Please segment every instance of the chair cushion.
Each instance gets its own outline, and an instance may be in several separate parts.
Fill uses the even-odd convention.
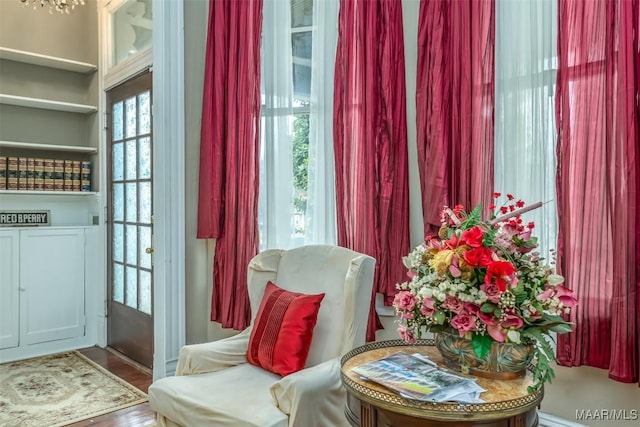
[[[168,377],[155,381],[149,388],[149,401],[153,410],[181,426],[196,427],[219,426],[266,427],[288,427],[288,417],[275,406],[270,391],[271,386],[281,377],[255,366],[245,363],[239,365],[213,372],[195,375]]]
[[[277,374],[284,376],[303,369],[307,360],[319,309],[325,294],[309,295],[283,290],[269,280],[261,301],[250,338],[247,354],[247,358],[250,363]]]

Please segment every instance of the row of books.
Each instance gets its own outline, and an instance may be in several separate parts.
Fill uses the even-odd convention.
[[[25,157],[10,157],[0,156],[0,190],[78,191],[91,191],[91,162],[87,161],[50,159]]]

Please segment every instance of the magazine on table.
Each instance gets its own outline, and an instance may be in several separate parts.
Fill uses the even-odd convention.
[[[420,354],[411,354],[403,352],[397,352],[381,359],[352,368],[353,372],[368,380],[378,383],[398,393],[404,398],[422,401],[437,402],[455,401],[462,403],[484,403],[478,396],[485,390],[478,386],[474,379],[461,376],[441,368],[432,361]]]

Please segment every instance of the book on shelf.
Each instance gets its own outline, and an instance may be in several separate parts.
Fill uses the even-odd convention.
[[[64,165],[64,191],[73,191],[73,161],[69,160],[65,160],[63,161]]]
[[[18,157],[7,157],[7,190],[18,190]]]
[[[380,359],[353,368],[352,371],[363,378],[377,383],[397,393],[404,398],[411,400],[430,402],[440,402],[483,403],[479,396],[485,390],[476,384],[475,379],[462,376],[442,368],[421,354],[411,354],[400,351]]]
[[[91,161],[81,161],[81,191],[91,191]]]
[[[34,158],[34,190],[44,190],[44,179],[45,175],[44,168],[44,158]]]
[[[27,158],[23,157],[18,157],[18,177],[17,190],[27,190],[28,171],[27,170]]]
[[[6,190],[7,188],[7,157],[5,156],[0,156],[0,190]]]
[[[35,190],[35,158],[30,157],[26,159],[27,165],[27,190]]]
[[[55,159],[54,162],[54,181],[53,183],[54,187],[54,191],[64,191],[64,160]]]
[[[55,178],[54,169],[54,159],[44,159],[44,190],[49,191],[54,191],[54,182]]]
[[[75,160],[73,161],[72,162],[72,190],[75,191],[81,191],[81,161]]]

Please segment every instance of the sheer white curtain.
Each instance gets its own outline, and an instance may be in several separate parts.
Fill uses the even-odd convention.
[[[262,97],[260,190],[259,207],[260,249],[273,248],[287,249],[304,244],[321,243],[336,244],[335,193],[333,147],[333,82],[337,36],[338,0],[264,0],[263,10],[262,65]],[[297,137],[293,128],[296,117],[309,113],[309,149],[307,161],[307,194],[297,194],[294,184],[293,140]],[[303,36],[311,27],[311,49],[310,60],[292,57],[292,25],[299,31],[294,36]],[[304,71],[295,75],[298,80],[294,87],[294,61],[299,70],[310,70],[310,86]],[[310,17],[303,15],[312,3],[313,7],[311,23],[299,23],[300,18],[305,21]],[[300,197],[306,198],[306,208],[300,213]],[[295,11],[301,13],[292,20],[292,4]],[[304,52],[297,53],[304,56]]]
[[[335,244],[337,240],[335,202],[335,184],[333,146],[333,109],[335,60],[337,41],[339,0],[315,0],[313,14],[312,71],[311,80],[308,179],[308,194],[305,230],[305,244],[318,243]]]
[[[524,215],[523,221],[535,221],[534,235],[539,238],[541,256],[550,259],[549,249],[555,248],[557,237],[557,213],[555,196],[556,140],[554,98],[557,64],[557,0],[496,0],[495,133],[495,190],[504,193],[510,193],[530,204],[540,201],[547,202],[540,208]]]
[[[293,92],[290,0],[264,0],[263,6],[262,53],[261,62],[262,110],[261,129],[259,215],[260,250],[271,248],[289,249],[294,246],[294,199],[292,150],[293,130]]]

